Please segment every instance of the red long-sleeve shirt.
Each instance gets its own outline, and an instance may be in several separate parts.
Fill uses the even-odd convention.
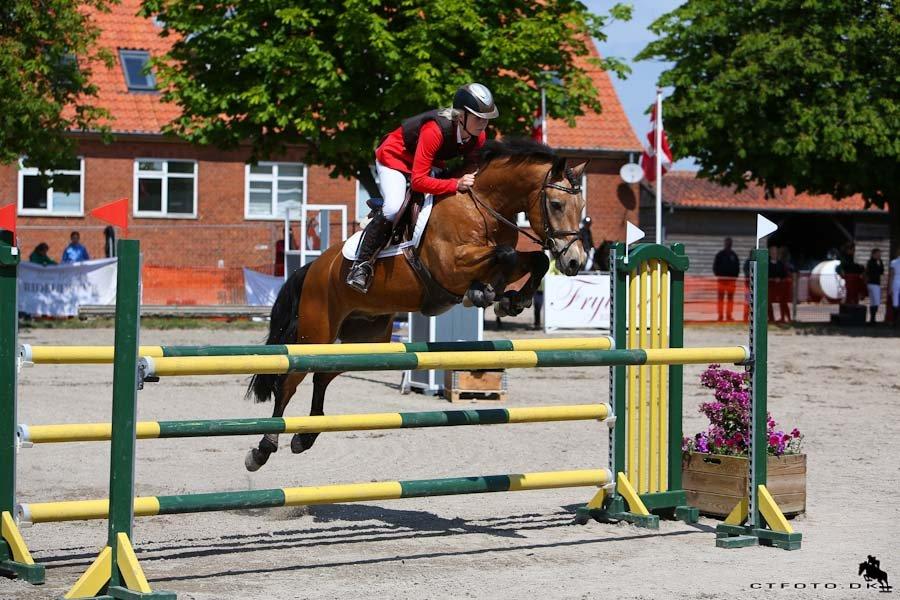
[[[439,125],[432,120],[421,126],[415,155],[410,154],[404,145],[402,127],[399,127],[390,133],[376,150],[376,159],[385,166],[411,175],[411,186],[414,191],[436,195],[454,194],[457,190],[457,179],[438,179],[430,176],[432,166],[443,167],[443,161],[434,159],[443,142],[443,135]],[[483,146],[486,140],[486,133],[482,131],[477,140],[467,152],[469,156]]]

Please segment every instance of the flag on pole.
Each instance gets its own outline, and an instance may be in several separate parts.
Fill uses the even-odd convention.
[[[92,216],[110,224],[119,227],[123,229],[127,229],[128,221],[129,199],[123,198],[93,209],[88,213]]]
[[[531,135],[530,138],[538,142],[543,142],[543,119],[542,112],[539,107],[535,112],[535,117],[534,117]]]
[[[656,181],[656,156],[657,140],[656,136],[657,120],[656,105],[654,105],[651,114],[651,130],[647,135],[647,142],[644,146],[644,152],[641,158],[641,166],[647,181],[652,182]],[[661,169],[661,173],[665,174],[671,166],[673,160],[673,156],[664,130],[659,119],[660,127],[661,139],[659,140],[662,154]]]
[[[10,204],[0,209],[0,229],[10,231],[15,235],[16,231],[16,204]]]

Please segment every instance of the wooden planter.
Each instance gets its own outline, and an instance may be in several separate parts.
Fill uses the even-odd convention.
[[[688,504],[699,509],[702,514],[726,517],[740,500],[745,496],[748,485],[749,458],[689,452],[685,452],[682,459],[683,471],[683,486],[686,491]],[[805,512],[806,502],[806,454],[797,455],[768,456],[767,469],[768,489],[785,515],[794,516]]]

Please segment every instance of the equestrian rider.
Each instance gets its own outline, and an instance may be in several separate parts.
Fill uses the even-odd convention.
[[[363,293],[367,292],[373,276],[375,257],[389,242],[394,224],[401,215],[405,199],[408,177],[413,191],[438,196],[467,191],[474,184],[474,174],[466,174],[458,179],[439,179],[432,176],[432,168],[443,166],[444,161],[460,156],[465,157],[467,162],[474,162],[475,152],[484,145],[486,138],[485,129],[490,119],[496,118],[499,114],[490,91],[480,83],[470,83],[459,88],[454,96],[452,108],[428,111],[404,120],[400,126],[385,137],[375,152],[379,186],[383,199],[383,207],[373,209],[371,220],[364,229],[357,256],[346,279],[349,286]]]

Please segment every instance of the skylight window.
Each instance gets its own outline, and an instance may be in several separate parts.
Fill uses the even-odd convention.
[[[154,91],[156,88],[155,78],[149,68],[150,54],[146,51],[122,50],[120,56],[123,70],[127,87],[131,91]]]

